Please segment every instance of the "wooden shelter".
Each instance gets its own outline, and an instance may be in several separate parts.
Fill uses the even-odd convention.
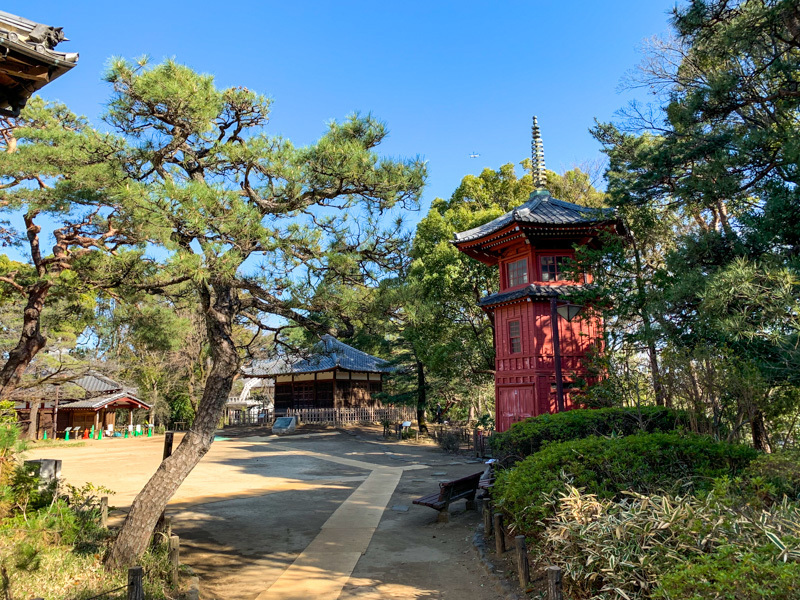
[[[287,409],[336,408],[379,406],[379,401],[373,395],[382,391],[384,375],[393,371],[386,361],[356,349],[329,335],[324,335],[321,340],[314,348],[314,353],[307,357],[283,357],[273,360],[256,362],[244,372],[247,378],[270,378],[275,380],[274,402],[276,415],[285,414]]]
[[[41,437],[46,430],[51,438],[65,431],[67,427],[91,428],[107,430],[117,429],[116,410],[128,409],[128,425],[133,425],[133,410],[140,409],[149,410],[150,406],[136,397],[133,391],[127,390],[119,383],[96,373],[91,373],[72,382],[85,390],[85,397],[80,399],[72,398],[62,399],[58,398],[60,386],[56,387],[55,397],[36,401],[18,402],[15,408],[20,422],[30,424],[33,420],[37,438]]]
[[[496,355],[495,362],[496,426],[498,431],[504,431],[514,422],[530,417],[572,408],[574,401],[573,383],[580,378],[592,382],[587,373],[586,359],[590,352],[603,350],[603,323],[600,315],[576,314],[582,307],[569,302],[570,295],[593,284],[590,272],[571,277],[566,262],[575,256],[575,246],[598,246],[601,231],[621,232],[621,226],[613,210],[590,208],[555,199],[544,188],[533,192],[526,203],[481,226],[454,235],[453,244],[468,256],[499,269],[500,290],[478,302],[482,308],[493,315]],[[534,117],[534,162],[537,187],[543,188],[547,181],[537,123]]]
[[[32,94],[77,65],[78,53],[65,53],[54,51],[55,46],[66,39],[61,28],[47,26],[0,10],[0,114],[7,116],[17,116]]]

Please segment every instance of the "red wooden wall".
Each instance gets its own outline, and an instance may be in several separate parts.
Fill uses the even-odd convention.
[[[514,422],[533,416],[556,411],[555,376],[554,352],[549,300],[533,300],[495,307],[496,357],[495,361],[496,405],[496,426],[498,431],[504,431]],[[602,321],[597,317],[579,315],[571,322],[558,318],[562,372],[564,380],[565,396],[565,406],[570,409],[573,405],[569,383],[576,377],[583,377],[586,373],[585,359],[594,347],[602,348]],[[512,353],[508,323],[516,320],[520,321],[522,344],[522,352]]]

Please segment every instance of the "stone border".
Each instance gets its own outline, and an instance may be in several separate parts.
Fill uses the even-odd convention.
[[[193,576],[190,580],[188,589],[184,597],[187,600],[199,600],[200,596],[200,585],[198,576]]]
[[[477,527],[473,537],[473,544],[480,560],[489,578],[493,581],[498,592],[504,598],[508,600],[524,600],[528,596],[520,596],[511,582],[505,577],[501,576],[498,572],[497,567],[490,561],[486,541],[484,535],[484,527],[481,522]]]

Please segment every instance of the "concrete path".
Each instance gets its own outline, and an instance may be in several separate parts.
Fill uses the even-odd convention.
[[[257,600],[336,600],[362,555],[366,552],[374,533],[402,475],[402,469],[391,468],[375,469],[361,485],[328,519],[317,536],[282,575],[264,592],[257,596]]]

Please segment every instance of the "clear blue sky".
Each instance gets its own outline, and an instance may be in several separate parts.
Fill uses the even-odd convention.
[[[673,0],[606,0],[482,2],[399,1],[382,3],[358,1],[274,1],[140,0],[133,2],[74,0],[5,0],[1,9],[49,25],[62,26],[70,42],[59,45],[58,50],[80,52],[78,66],[41,91],[46,98],[60,100],[97,122],[109,90],[100,77],[110,55],[132,58],[148,53],[155,62],[168,56],[215,76],[218,86],[241,85],[273,97],[274,101],[270,133],[279,133],[299,144],[310,143],[322,134],[326,121],[357,111],[370,112],[387,123],[391,133],[381,152],[393,156],[421,156],[428,161],[430,177],[424,198],[423,215],[434,196],[448,197],[464,175],[518,161],[530,154],[530,116],[539,115],[548,167],[559,172],[600,157],[599,147],[587,132],[595,119],[608,120],[633,97],[631,92],[617,92],[621,77],[639,62],[639,46],[645,38],[666,33]]]

